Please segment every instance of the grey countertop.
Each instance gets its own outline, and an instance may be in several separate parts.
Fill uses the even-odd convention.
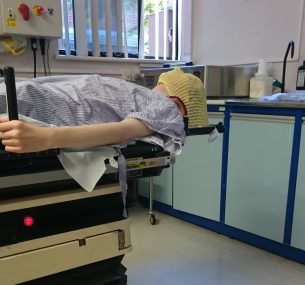
[[[266,102],[260,101],[257,99],[245,98],[241,98],[243,99],[233,99],[215,100],[211,99],[207,100],[207,104],[210,105],[217,105],[238,106],[250,106],[260,107],[281,108],[305,108],[305,102],[282,101],[280,102]]]

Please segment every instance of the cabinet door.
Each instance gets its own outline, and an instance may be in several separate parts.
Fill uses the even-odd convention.
[[[153,177],[153,200],[172,206],[172,192],[173,194],[172,185],[172,167],[163,170],[160,176]],[[138,180],[138,194],[141,196],[148,198],[149,196],[149,178],[142,178]]]
[[[218,221],[220,213],[220,201],[221,179],[222,145],[223,137],[221,133],[218,138],[213,142],[209,144],[207,135],[189,136],[183,149],[181,155],[177,156],[174,166],[173,177],[173,205],[175,209],[210,219]],[[217,113],[213,114],[209,114],[209,124],[216,124],[221,121],[223,121],[223,113]]]
[[[296,189],[295,202],[293,221],[292,233],[291,240],[291,245],[298,248],[305,250],[305,125],[303,125],[302,130],[299,159],[298,172]]]
[[[230,125],[230,131],[226,197],[226,202],[225,223],[231,226],[277,241],[282,242],[284,233],[284,229],[286,205],[288,191],[290,164],[292,147],[294,124],[294,117],[253,115],[232,114]]]

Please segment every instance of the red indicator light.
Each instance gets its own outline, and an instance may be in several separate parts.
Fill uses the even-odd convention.
[[[26,227],[30,227],[34,225],[35,221],[33,217],[29,216],[25,217],[23,220],[24,224]]]

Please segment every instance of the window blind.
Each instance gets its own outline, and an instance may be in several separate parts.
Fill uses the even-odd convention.
[[[99,57],[132,57],[153,59],[174,60],[180,60],[190,55],[190,45],[191,33],[190,29],[191,9],[191,1],[187,0],[62,0],[63,22],[63,37],[59,42],[59,50],[61,54],[66,55],[88,56]],[[181,39],[186,37],[187,41]]]

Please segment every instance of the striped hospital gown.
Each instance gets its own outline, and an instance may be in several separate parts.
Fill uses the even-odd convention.
[[[176,154],[180,153],[182,145],[184,144],[185,138],[183,119],[176,105],[167,97],[162,94],[132,83],[116,78],[103,77],[99,75],[70,75],[66,76],[57,76],[43,77],[32,79],[17,79],[16,84],[18,103],[18,112],[28,117],[50,124],[58,126],[71,126],[91,124],[95,123],[120,121],[126,118],[136,118],[143,121],[149,128],[156,132],[150,139],[158,143],[162,142],[164,148],[169,151]],[[6,113],[5,86],[3,82],[0,86],[0,113]]]

